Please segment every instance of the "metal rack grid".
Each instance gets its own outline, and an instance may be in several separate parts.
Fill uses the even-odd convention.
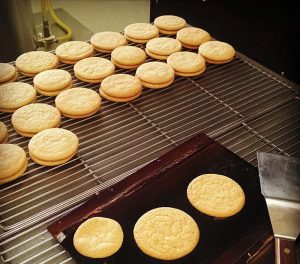
[[[130,103],[121,104],[104,101],[100,112],[93,116],[82,120],[73,120],[63,117],[61,127],[69,129],[77,134],[80,140],[79,154],[66,164],[55,167],[42,167],[30,161],[29,168],[23,177],[14,182],[1,186],[0,191],[0,263],[75,263],[46,230],[46,226],[56,218],[82,203],[92,194],[120,180],[157,157],[178,145],[191,136],[202,131],[209,135],[246,160],[256,165],[256,150],[299,156],[300,140],[298,134],[300,129],[298,90],[261,68],[255,63],[241,55],[229,64],[223,65],[208,65],[205,73],[198,77],[190,78],[177,77],[174,83],[167,89],[155,90],[145,89],[141,97]],[[18,144],[27,151],[28,140],[16,134],[10,122],[11,114],[0,114],[0,119],[8,126],[10,143]],[[98,91],[99,85],[84,83],[75,78],[72,65],[61,65],[60,68],[68,70],[72,74],[75,87],[85,87]],[[54,98],[39,96],[37,101],[54,105]],[[32,78],[20,77],[19,81],[32,82]],[[135,74],[133,70],[120,70],[116,72]],[[98,53],[94,56],[101,56],[109,59],[110,55]]]

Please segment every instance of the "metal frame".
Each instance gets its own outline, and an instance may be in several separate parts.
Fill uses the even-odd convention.
[[[265,68],[243,55],[238,53],[234,61],[226,65],[208,65],[205,73],[198,77],[189,78],[177,77],[174,83],[167,89],[156,90],[144,89],[141,97],[130,103],[121,104],[103,101],[101,111],[91,117],[81,120],[62,119],[61,127],[69,129],[79,135],[80,143],[78,155],[66,164],[47,168],[30,161],[25,175],[18,180],[0,187],[0,263],[75,263],[46,230],[46,226],[56,218],[78,206],[94,193],[117,182],[198,132],[203,131],[254,165],[256,165],[256,151],[264,151],[289,155],[299,155],[300,137],[300,116],[299,87]],[[27,151],[28,140],[16,134],[10,122],[11,114],[0,114],[0,120],[8,125],[10,143],[18,144]],[[97,91],[100,85],[83,83],[73,75],[73,65],[63,65],[59,67],[67,70],[72,74],[74,86],[86,87]],[[37,102],[54,104],[53,98],[38,96]],[[32,83],[32,78],[20,76],[19,81]],[[119,70],[117,72],[135,74],[134,70]],[[96,53],[95,56],[110,58],[109,54]]]

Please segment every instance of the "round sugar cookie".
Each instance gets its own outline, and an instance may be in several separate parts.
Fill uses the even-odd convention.
[[[139,248],[146,254],[154,258],[162,260],[174,260],[183,257],[192,252],[198,243],[200,236],[200,231],[197,224],[192,217],[181,210],[169,207],[161,207],[150,210],[140,217],[136,223],[133,230],[134,238]]]
[[[178,16],[170,15],[163,15],[158,17],[154,20],[154,24],[159,30],[162,34],[172,35],[177,33],[177,31],[185,27],[186,23],[185,19],[182,18]]]
[[[185,51],[180,51],[182,52],[177,52],[170,55],[167,60],[167,64],[171,66],[174,70],[176,75],[183,76],[195,76],[200,74],[204,72],[205,68],[206,68],[205,61],[202,56],[196,53]]]
[[[140,65],[145,62],[146,58],[146,54],[143,49],[133,46],[122,46],[113,50],[111,54],[111,59],[114,64],[118,67],[126,69],[131,69],[136,68]]]
[[[69,89],[62,92],[56,97],[55,102],[56,107],[64,116],[72,118],[82,118],[90,116],[96,113],[100,109],[101,105],[101,99],[98,93],[90,89],[86,88],[72,88],[74,89]]]
[[[159,31],[158,30],[154,25],[147,23],[135,23],[127,26],[124,30],[125,37],[129,40],[133,42],[140,43],[146,43],[151,39],[156,37],[159,35]]]
[[[30,140],[28,146],[29,154],[32,160],[41,165],[49,166],[53,166],[57,165],[62,164],[70,160],[76,153],[78,148],[79,142],[78,137],[72,132],[68,130],[60,128],[50,128],[42,131],[33,136]]]
[[[95,34],[91,37],[91,43],[97,51],[108,53],[112,52],[115,48],[122,46],[127,45],[127,41],[125,36],[118,32],[113,32],[107,31],[109,32],[99,32]]]
[[[22,107],[16,110],[13,114],[11,120],[13,126],[17,133],[23,136],[28,137],[32,137],[37,133],[48,128],[60,127],[61,119],[61,115],[59,111],[54,107],[47,104],[39,103],[33,103],[35,104],[30,104]]]
[[[20,147],[14,144],[0,144],[0,184],[4,184],[5,183],[13,180],[21,176],[22,176],[26,169],[28,164],[26,154],[24,150]]]
[[[81,255],[92,258],[105,258],[110,256],[114,254],[121,248],[123,241],[124,236],[123,231],[119,223],[113,219],[101,217],[92,217],[81,224],[76,231],[73,238],[73,243],[75,248]]]
[[[77,78],[83,81],[93,83],[98,83],[108,76],[113,74],[115,70],[115,67],[113,63],[109,60],[103,58],[97,57],[91,57],[80,60],[74,66],[74,72]]]
[[[8,140],[8,133],[7,126],[5,125],[6,124],[0,121],[0,144],[6,143]]]
[[[57,68],[59,61],[57,57],[53,54],[49,52],[41,51],[30,51],[19,56],[16,61],[15,64],[16,64],[16,68],[20,71],[21,74],[28,76],[34,76],[39,73],[46,70]]]
[[[104,79],[101,84],[100,89],[99,91],[101,96],[108,100],[116,102],[127,102],[132,100],[135,99],[141,95],[142,89],[142,85],[139,79],[131,75],[127,74],[114,74]]]
[[[136,72],[136,76],[140,79],[141,82],[144,87],[153,88],[164,88],[172,84],[174,80],[174,72],[173,68],[169,65],[163,62],[149,62],[143,64],[139,66]]]
[[[181,43],[179,41],[172,38],[162,37],[158,37],[160,38],[155,38],[150,40],[146,45],[146,50],[145,50],[148,55],[156,59],[165,60],[166,60],[169,55],[176,52],[181,51],[182,47]]]
[[[55,96],[59,94],[60,92],[64,90],[72,87],[72,78],[71,74],[67,71],[62,69],[52,69],[40,73],[35,76],[33,80],[34,86],[39,93],[48,96]]]
[[[89,57],[93,55],[93,46],[90,44],[86,42],[82,41],[70,41],[61,44],[56,48],[55,52],[59,59],[63,62],[69,64],[74,64],[78,61],[85,58]]]
[[[234,57],[235,55],[235,51],[233,47],[229,44],[224,42],[218,41],[209,41],[204,43],[199,46],[199,54],[203,56],[206,61],[213,64],[221,64],[230,62]]]
[[[243,190],[240,185],[233,180],[228,177],[222,175],[216,174],[204,174],[199,176],[192,180],[188,186],[187,191],[187,196],[191,204],[199,211],[211,216],[221,218],[229,217],[234,215],[238,213],[243,207],[245,203],[245,195]]]
[[[199,46],[203,43],[211,40],[211,38],[210,34],[206,31],[202,29],[194,27],[188,27],[186,28],[180,29],[177,33],[176,38],[181,42],[182,46],[183,46],[190,49],[198,49]]]
[[[17,78],[17,73],[16,68],[12,65],[8,63],[0,63],[0,84],[11,82],[14,82]]]
[[[5,112],[13,112],[17,109],[25,105],[32,103],[36,100],[36,91],[33,86],[30,85],[26,83],[20,82],[12,82],[10,83],[4,84],[0,86],[0,111]]]

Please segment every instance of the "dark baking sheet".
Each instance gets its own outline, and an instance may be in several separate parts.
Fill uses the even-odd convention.
[[[273,244],[272,231],[264,198],[261,194],[260,189],[257,169],[205,135],[199,134],[131,175],[122,181],[106,189],[94,196],[84,204],[50,225],[47,230],[53,235],[78,263],[167,263],[236,263],[274,263],[273,255],[269,253],[266,261],[264,256],[266,251],[272,252]],[[160,261],[143,254],[136,245],[132,233],[134,224],[141,215],[150,209],[162,206],[175,207],[185,211],[195,219],[200,229],[200,240],[195,250],[186,257],[173,261]],[[245,207],[237,215],[221,220],[204,215],[191,206],[186,196],[186,188],[190,181],[199,175],[206,173],[216,173],[226,175],[239,183],[245,192],[246,198]],[[101,216],[113,218],[121,224],[124,232],[124,241],[120,250],[114,255],[105,259],[91,259],[81,255],[74,249],[72,240],[77,227],[86,219],[95,216]]]

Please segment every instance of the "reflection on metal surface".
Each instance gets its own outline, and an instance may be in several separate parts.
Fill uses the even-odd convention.
[[[290,239],[295,240],[300,232],[300,204],[295,202],[287,201],[276,199],[267,198],[266,200],[272,225],[274,234],[275,236]]]
[[[87,28],[78,21],[62,8],[54,9],[54,10],[58,17],[62,19],[72,30],[72,40],[79,40],[84,41],[89,40],[93,33],[92,31]],[[50,30],[52,36],[56,36],[54,38],[50,36],[49,42],[42,45],[40,49],[47,50],[53,50],[60,43],[56,40],[62,37],[67,33],[59,26],[55,22],[52,17],[48,15],[49,30]],[[34,22],[36,26],[36,30],[37,32],[38,38],[43,38],[43,27],[42,16],[41,12],[39,12],[34,14]]]

